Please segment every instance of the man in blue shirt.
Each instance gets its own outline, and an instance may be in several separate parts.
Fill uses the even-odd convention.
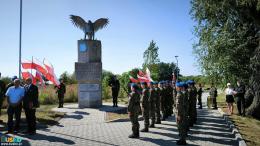
[[[22,103],[21,102],[24,96],[25,91],[23,87],[20,86],[20,81],[19,79],[15,79],[14,82],[14,86],[13,86],[9,88],[8,89],[6,93],[8,103],[8,107],[7,111],[8,115],[8,121],[7,126],[8,124],[8,132],[6,133],[18,133],[19,131],[20,125],[21,111],[22,107]],[[16,118],[14,130],[13,127],[13,115],[15,115],[15,120]]]

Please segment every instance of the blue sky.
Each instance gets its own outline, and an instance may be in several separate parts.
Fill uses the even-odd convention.
[[[103,29],[96,33],[96,38],[102,41],[102,55],[103,69],[111,71],[114,73],[121,73],[129,70],[135,67],[141,67],[143,60],[143,53],[148,46],[151,40],[155,40],[159,48],[159,57],[162,62],[176,62],[174,56],[178,55],[181,74],[186,75],[195,75],[200,74],[196,62],[194,55],[192,53],[192,44],[194,41],[194,37],[192,33],[194,23],[189,14],[190,8],[190,4],[189,0],[23,0],[23,22],[22,45],[22,59],[29,59],[33,56],[41,60],[45,58],[52,63],[58,76],[65,71],[72,73],[74,70],[74,64],[77,60],[77,40],[83,38],[82,31],[74,27],[68,18],[70,14],[78,15],[87,20],[95,20],[102,17],[109,18],[110,22],[107,28]],[[0,0],[0,70],[3,76],[12,76],[18,74],[18,59],[19,37],[19,0]]]

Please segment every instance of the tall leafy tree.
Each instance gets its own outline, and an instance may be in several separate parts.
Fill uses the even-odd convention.
[[[199,63],[203,72],[211,77],[212,81],[223,85],[229,82],[235,83],[236,80],[241,79],[253,89],[255,97],[253,103],[247,111],[247,114],[260,119],[260,96],[260,48],[259,44],[260,32],[260,0],[220,0],[216,1],[210,0],[192,0],[191,3],[192,4],[191,15],[197,23],[194,30],[194,34],[199,38],[198,42],[194,44],[194,53],[197,57]]]
[[[158,64],[160,61],[158,56],[158,52],[159,48],[156,44],[156,42],[152,40],[149,45],[149,46],[145,51],[143,54],[144,63],[143,64],[143,69],[145,70],[147,66],[150,69],[151,73],[151,77],[156,80],[160,79],[159,78],[159,69]]]

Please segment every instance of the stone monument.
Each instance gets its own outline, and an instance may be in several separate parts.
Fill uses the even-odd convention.
[[[101,54],[102,56],[101,50],[102,46],[101,45],[101,41],[97,40],[94,40],[94,33],[99,29],[105,27],[108,23],[108,19],[102,18],[96,20],[93,24],[89,19],[88,23],[84,21],[85,20],[78,16],[71,15],[71,19],[73,23],[76,27],[78,27],[83,30],[84,34],[84,39],[80,40],[78,40],[78,62],[75,62],[75,72],[76,78],[78,82],[78,98],[79,108],[96,107],[100,107],[102,104],[102,86],[101,82],[102,70],[102,59]],[[86,36],[88,36],[88,39],[86,39]]]

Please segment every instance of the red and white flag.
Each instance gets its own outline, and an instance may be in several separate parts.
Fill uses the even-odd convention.
[[[32,80],[32,84],[36,85],[36,80],[34,76],[28,71],[22,71],[22,78],[25,79],[31,78]]]
[[[140,82],[145,82],[149,83],[150,82],[148,78],[141,76],[138,74],[137,73],[137,77]]]
[[[129,75],[130,81],[133,83],[138,83],[139,81],[131,76],[132,75]]]
[[[47,70],[43,64],[37,59],[34,59],[34,57],[31,61],[27,60],[25,60],[21,63],[24,70],[25,69],[33,69],[38,70],[41,74],[45,75],[47,74]]]
[[[151,78],[151,74],[149,69],[147,67],[146,69],[146,75],[149,81],[152,82],[153,82],[153,79]]]
[[[60,84],[60,83],[57,78],[54,72],[54,68],[53,68],[52,64],[44,59],[43,63],[48,72],[47,73],[45,76],[46,78],[47,79],[57,86],[61,85]]]

